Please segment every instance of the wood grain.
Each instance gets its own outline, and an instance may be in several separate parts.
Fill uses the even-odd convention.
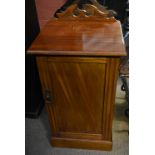
[[[53,82],[51,87],[53,88],[53,103],[55,114],[55,116],[60,116],[56,118],[58,132],[64,132],[87,133],[91,133],[102,134],[102,117],[103,101],[105,74],[106,66],[104,60],[101,64],[101,61],[97,62],[97,58],[95,63],[89,61],[96,59],[94,58],[85,58],[85,62],[81,62],[77,61],[81,58],[78,58],[76,62],[74,62],[71,57],[69,62],[61,62],[61,58],[57,58],[57,63],[56,61],[52,62],[52,58],[48,63],[48,67],[50,79],[55,82]],[[88,59],[88,63],[86,60]]]
[[[112,142],[101,140],[103,141],[97,140],[93,140],[95,141],[89,140],[85,140],[66,138],[61,138],[53,137],[53,139],[51,139],[51,144],[52,146],[61,147],[79,148],[82,149],[80,148],[85,149],[92,149],[108,151],[112,150]]]
[[[54,146],[63,147],[73,147],[78,148],[111,150],[112,146],[112,125],[115,97],[116,84],[120,57],[126,55],[121,28],[120,22],[114,21],[97,19],[89,20],[80,19],[76,20],[72,19],[68,20],[66,19],[59,20],[55,19],[51,19],[33,43],[28,51],[29,54],[35,54],[37,57],[37,62],[45,101],[48,113],[52,134],[51,144]],[[50,101],[47,97],[47,91],[50,97]]]
[[[90,56],[125,56],[126,54],[125,49],[120,22],[118,21],[112,22],[114,21],[94,20],[87,21],[85,20],[59,20],[51,19],[48,23],[43,29],[31,46],[28,51],[29,54],[53,55],[73,55],[77,56],[81,55]]]
[[[103,144],[103,148],[111,148],[112,136],[112,126],[113,112],[115,97],[115,90],[117,74],[118,70],[119,58],[114,58],[102,57],[98,58],[92,57],[69,57],[65,56],[61,57],[51,56],[38,56],[37,58],[38,66],[42,83],[43,88],[43,92],[48,89],[51,90],[52,102],[46,102],[53,137],[61,138],[60,139],[52,142],[56,146],[61,146],[60,143],[65,146],[72,146],[71,141],[75,142],[77,139],[81,140],[85,140],[83,148],[87,147],[98,148],[97,144],[101,142]],[[104,145],[104,141],[108,142],[109,146],[105,143]],[[88,142],[92,139],[92,143]],[[94,142],[98,139],[98,143]],[[94,143],[94,147],[90,146]],[[73,139],[68,141],[67,139]],[[61,142],[61,140],[66,142]]]
[[[90,19],[92,20],[93,19],[99,18],[107,20],[115,21],[114,15],[115,16],[117,14],[116,12],[112,10],[108,10],[107,7],[104,6],[100,4],[95,0],[90,0],[91,4],[88,4],[88,3],[77,0],[76,0],[64,10],[60,11],[62,12],[56,13],[56,18],[63,19],[72,19],[74,18],[75,20],[80,18],[84,18],[85,20]],[[79,9],[79,3],[81,7]]]

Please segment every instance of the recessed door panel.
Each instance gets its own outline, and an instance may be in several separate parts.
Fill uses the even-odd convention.
[[[105,61],[90,58],[73,60],[72,59],[62,62],[59,58],[55,59],[49,59],[47,64],[49,77],[52,91],[52,96],[53,100],[51,104],[54,112],[54,118],[56,126],[58,133],[68,133],[102,134],[103,130],[103,117],[104,95],[104,90],[106,70],[106,65]]]

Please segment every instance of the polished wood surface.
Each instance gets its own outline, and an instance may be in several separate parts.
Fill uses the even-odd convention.
[[[85,20],[81,19],[77,20],[65,20],[51,19],[43,29],[36,39],[33,43],[28,52],[30,54],[37,54],[60,55],[75,55],[108,56],[124,56],[126,55],[125,50],[124,43],[122,35],[121,26],[119,21],[99,20]]]
[[[69,61],[62,61],[66,58],[56,58],[53,62],[53,58],[47,58],[48,64],[49,76],[54,82],[50,84],[53,89],[53,95],[52,93],[53,100],[51,104],[53,104],[55,112],[55,116],[60,116],[55,118],[58,132],[91,133],[98,134],[102,134],[102,123],[103,103],[103,99],[105,80],[106,62],[101,60],[94,62],[96,63],[91,62],[91,58],[87,59],[79,58],[74,59],[76,60],[75,62],[73,57],[67,60]],[[76,80],[78,82],[75,82],[75,78]],[[98,94],[95,93],[98,92]]]
[[[60,146],[69,147],[73,141],[71,147],[91,148],[92,149],[96,148],[105,149],[112,149],[112,129],[113,109],[115,98],[115,89],[119,62],[119,58],[112,58],[102,57],[98,58],[88,57],[68,57],[42,56],[38,56],[37,60],[40,76],[42,82],[42,86],[43,92],[50,89],[50,94],[52,99],[51,101],[45,100],[49,116],[50,123],[52,131],[52,136],[51,143],[55,146]],[[81,145],[76,145],[76,140],[81,144]],[[82,147],[81,147],[82,143],[86,144]],[[95,140],[94,142],[89,141],[91,140]]]
[[[27,53],[37,55],[37,63],[42,86],[42,90],[48,113],[52,136],[51,141],[52,146],[92,149],[111,150],[112,148],[112,125],[115,97],[116,85],[120,56],[126,56],[120,22],[112,18],[89,18],[82,16],[85,18],[72,18],[68,19],[64,18],[56,19],[51,19],[33,43]]]
[[[70,6],[65,10],[59,13],[56,13],[56,17],[59,18],[71,19],[73,18],[77,19],[82,18],[93,19],[100,18],[115,21],[115,20],[114,16],[115,12],[111,10],[110,11],[106,9],[107,8],[97,3],[95,3],[96,5],[87,4],[83,4],[81,9],[77,6],[79,5],[75,3]],[[95,2],[97,1],[92,0]]]
[[[61,147],[79,148],[82,149],[90,149],[95,150],[93,149],[108,151],[112,149],[112,142],[108,141],[98,140],[83,140],[79,139],[67,138],[63,138],[53,137],[51,142],[52,146]]]

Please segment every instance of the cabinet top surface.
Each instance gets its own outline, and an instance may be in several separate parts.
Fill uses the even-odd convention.
[[[34,41],[30,47],[28,51],[29,54],[34,54],[57,55],[75,55],[98,56],[124,56],[126,55],[124,42],[121,27],[121,25],[119,21],[106,21],[98,20],[94,21],[80,20],[63,20],[51,19],[45,26],[43,29]]]

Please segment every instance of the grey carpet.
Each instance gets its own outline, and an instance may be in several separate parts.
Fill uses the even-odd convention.
[[[45,108],[38,119],[30,119],[26,118],[26,133],[25,131],[26,137],[26,141],[25,145],[26,155],[128,155],[129,153],[129,146],[128,125],[128,119],[125,117],[124,112],[127,106],[127,104],[124,98],[124,92],[120,91],[121,82],[122,81],[118,80],[116,96],[115,111],[115,115],[113,123],[113,147],[112,151],[106,151],[86,150],[79,149],[59,148],[54,148],[50,145],[49,141],[50,135],[50,130],[47,115]]]

